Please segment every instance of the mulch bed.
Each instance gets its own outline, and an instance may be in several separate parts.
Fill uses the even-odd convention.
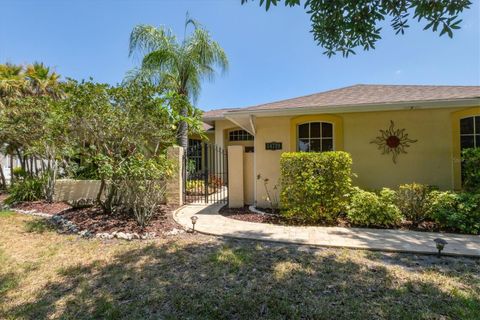
[[[248,205],[241,208],[229,208],[225,206],[218,212],[222,215],[229,218],[242,221],[273,224],[279,225],[302,226],[329,226],[344,227],[348,228],[352,227],[356,227],[343,217],[339,217],[336,224],[332,225],[316,224],[308,224],[301,221],[296,221],[292,219],[288,219],[280,215],[274,214],[261,214],[250,211]],[[436,232],[440,231],[439,227],[435,222],[425,221],[416,226],[407,220],[406,222],[396,228],[390,228],[368,227],[375,229],[394,229],[432,232]],[[258,209],[267,213],[271,213],[271,209],[258,208]],[[454,232],[454,230],[442,230],[441,231]]]
[[[13,206],[14,209],[18,209],[28,211],[32,211],[50,214],[54,215],[66,210],[71,209],[71,206],[65,203],[61,202],[56,202],[50,203],[43,201],[34,201],[30,202],[25,202],[19,203]]]
[[[220,209],[219,213],[224,216],[232,219],[250,222],[265,223],[285,225],[292,224],[290,221],[283,217],[278,215],[268,214],[261,214],[253,212],[249,210],[248,205],[241,208],[228,208],[228,206],[224,206],[224,207]]]
[[[171,214],[170,214],[175,208],[165,205],[161,206],[156,214],[145,228],[141,228],[133,217],[125,214],[107,215],[102,212],[101,208],[97,207],[73,208],[68,203],[60,202],[48,203],[44,201],[34,201],[30,202],[24,202],[16,204],[13,209],[38,212],[61,216],[66,219],[72,222],[81,230],[88,230],[93,233],[111,233],[115,232],[134,233],[142,234],[147,233],[155,233],[158,235],[164,234],[176,228],[180,230],[183,228],[175,222]],[[8,195],[4,194],[0,194],[0,204]]]
[[[102,212],[101,208],[95,207],[90,207],[78,209],[71,209],[59,214],[64,218],[74,223],[79,229],[88,230],[93,233],[110,233],[114,232],[137,233],[150,233],[163,234],[174,229],[174,228],[181,229],[181,227],[175,222],[170,213],[175,208],[164,205],[160,207],[157,214],[156,214],[145,228],[141,228],[132,216],[123,214],[117,214],[107,215]]]

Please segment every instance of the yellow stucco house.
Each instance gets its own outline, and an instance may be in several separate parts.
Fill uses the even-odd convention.
[[[461,185],[461,172],[460,153],[462,148],[480,147],[480,86],[368,85],[356,85],[296,98],[243,108],[213,110],[204,113],[203,120],[208,125],[207,135],[212,143],[225,148],[234,145],[244,146],[243,160],[244,200],[246,204],[264,205],[265,192],[262,181],[257,181],[256,176],[260,174],[270,180],[272,185],[278,181],[280,170],[280,155],[284,152],[298,151],[317,152],[332,150],[342,150],[350,153],[353,160],[353,170],[357,176],[354,180],[355,184],[366,189],[376,189],[384,187],[396,188],[399,184],[415,182],[438,186],[442,189],[459,189]]]

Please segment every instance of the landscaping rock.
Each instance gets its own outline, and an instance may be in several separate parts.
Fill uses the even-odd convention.
[[[90,231],[86,230],[83,230],[78,233],[81,237],[87,238],[91,238],[93,235]]]
[[[155,238],[156,237],[156,233],[154,232],[149,232],[151,233],[146,233],[140,236],[140,238],[144,240],[151,239]]]
[[[132,234],[122,232],[118,232],[117,234],[116,232],[116,237],[119,239],[128,240],[128,241],[132,240],[133,237]]]
[[[165,233],[166,235],[171,236],[172,236],[184,233],[186,231],[175,228],[173,228],[172,230]]]
[[[109,233],[97,233],[96,236],[97,238],[104,239],[113,239],[114,237],[114,235]]]

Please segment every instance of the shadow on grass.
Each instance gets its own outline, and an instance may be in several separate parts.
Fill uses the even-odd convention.
[[[47,283],[32,301],[7,311],[7,316],[14,318],[41,319],[50,317],[84,319],[172,319],[185,318],[198,319],[317,318],[340,319],[377,319],[388,318],[411,319],[434,318],[476,319],[480,313],[480,301],[475,289],[479,289],[478,266],[464,272],[465,279],[460,286],[469,290],[450,292],[432,281],[424,280],[399,279],[386,268],[378,265],[373,267],[355,262],[339,250],[299,251],[298,247],[277,245],[246,241],[227,240],[209,243],[200,243],[181,246],[173,242],[162,245],[152,245],[119,254],[109,263],[92,262],[88,265],[79,265],[57,270],[61,279]],[[447,272],[455,273],[455,267],[446,265]],[[61,300],[65,306],[59,310],[58,305]],[[468,280],[476,277],[476,283],[471,284]]]
[[[4,301],[6,296],[9,291],[15,289],[18,285],[18,276],[13,273],[9,273],[5,274],[0,274],[0,304]]]
[[[25,231],[31,233],[37,233],[41,234],[48,231],[52,231],[56,230],[55,226],[52,223],[45,219],[33,219],[35,220],[30,220],[25,222]]]

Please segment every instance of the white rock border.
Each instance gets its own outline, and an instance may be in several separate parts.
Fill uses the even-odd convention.
[[[147,232],[143,234],[122,232],[115,231],[111,233],[105,232],[94,233],[86,229],[82,230],[75,224],[67,219],[64,218],[58,214],[50,214],[33,210],[26,210],[11,208],[2,208],[4,209],[13,211],[17,213],[45,218],[60,228],[57,232],[63,234],[67,233],[76,234],[83,238],[94,238],[107,240],[115,238],[117,239],[129,241],[134,240],[147,240],[157,238],[157,232]],[[174,236],[185,232],[185,230],[174,228],[164,234],[168,236]]]
[[[10,210],[15,212],[27,215],[36,216],[46,218],[51,218],[54,216],[51,214],[44,213],[42,212],[38,212],[34,210],[26,210],[11,208],[9,208],[5,210]]]
[[[251,205],[247,208],[251,211],[255,213],[263,215],[276,216],[276,214],[274,214],[262,211],[256,208],[254,205]]]

